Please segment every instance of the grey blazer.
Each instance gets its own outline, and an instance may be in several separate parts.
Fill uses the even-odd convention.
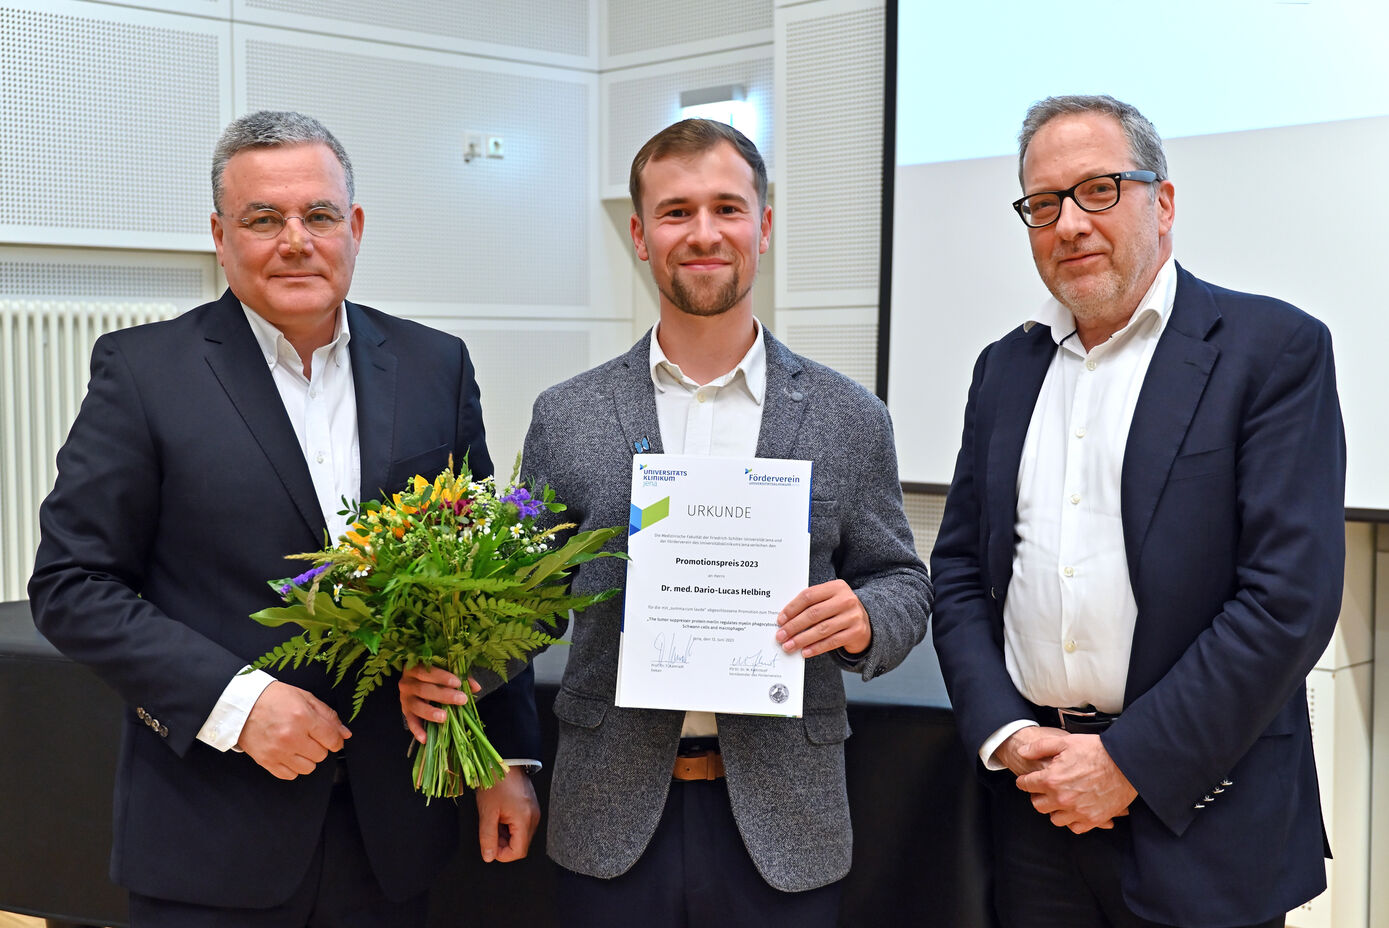
[[[854,588],[873,624],[871,648],[850,661],[841,651],[807,662],[803,719],[718,715],[718,727],[733,814],[752,859],[767,882],[781,891],[803,891],[841,879],[850,868],[852,837],[844,776],[843,744],[849,734],[841,667],[871,678],[895,667],[925,635],[933,591],[903,512],[891,424],[883,404],[855,382],[822,365],[797,356],[768,333],[766,392],[757,449],[758,457],[813,460],[810,584],[841,578]],[[614,707],[614,699],[623,599],[620,595],[576,616],[571,653],[555,705],[560,730],[551,791],[547,853],[562,866],[594,877],[613,878],[633,866],[651,839],[664,807],[682,726],[682,712]],[[628,524],[633,445],[645,439],[652,454],[662,450],[649,361],[649,334],[626,354],[547,390],[536,400],[522,467],[529,482],[550,485],[569,507],[563,517],[584,529]],[[620,559],[599,559],[581,566],[572,583],[575,593],[623,586],[626,566]],[[625,531],[612,544],[625,549]]]

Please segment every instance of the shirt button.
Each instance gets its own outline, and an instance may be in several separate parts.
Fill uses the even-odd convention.
[[[319,451],[316,455],[316,462],[320,464],[324,462],[325,458],[324,452]]]
[[[703,403],[707,400],[707,396],[703,391],[696,393],[697,402]]]
[[[1083,427],[1080,427],[1075,430],[1075,435],[1077,438],[1081,438],[1085,437],[1087,429]]]
[[[1074,653],[1077,648],[1077,643],[1073,640],[1067,640],[1064,644],[1064,650],[1068,653]]]
[[[1092,359],[1086,359],[1085,366],[1088,371],[1094,371],[1097,366],[1097,362]]]
[[[1063,570],[1064,576],[1068,577],[1073,577],[1075,572],[1073,566],[1066,566]]]
[[[1081,500],[1080,494],[1074,494],[1070,496],[1069,500],[1072,505],[1078,505]]]

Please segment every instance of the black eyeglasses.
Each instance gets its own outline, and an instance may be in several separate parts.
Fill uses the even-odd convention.
[[[1066,190],[1038,192],[1021,198],[1011,204],[1026,225],[1031,228],[1042,228],[1057,222],[1060,217],[1064,199],[1070,197],[1081,210],[1093,213],[1110,209],[1120,201],[1121,181],[1134,181],[1152,184],[1160,179],[1156,173],[1148,170],[1134,170],[1094,176],[1084,180]]]

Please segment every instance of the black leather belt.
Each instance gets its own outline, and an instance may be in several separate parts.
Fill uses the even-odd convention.
[[[1061,708],[1039,707],[1042,717],[1038,720],[1049,725],[1054,724],[1068,732],[1073,733],[1098,734],[1107,730],[1119,716],[1103,712],[1091,706]]]

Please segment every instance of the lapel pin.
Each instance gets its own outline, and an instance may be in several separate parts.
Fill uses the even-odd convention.
[[[649,452],[650,445],[648,441],[644,436],[633,442],[634,451],[638,453],[644,453]]]

